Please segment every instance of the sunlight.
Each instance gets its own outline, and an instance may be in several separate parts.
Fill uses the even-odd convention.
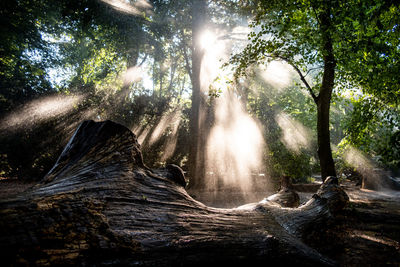
[[[349,147],[345,152],[344,154],[344,158],[346,162],[355,168],[361,173],[363,174],[367,174],[373,167],[371,160],[370,160],[359,150],[353,147]]]
[[[171,116],[172,118],[171,114],[163,114],[160,120],[152,132],[148,143],[151,145],[158,141],[161,136],[164,132],[168,126],[170,122]]]
[[[140,132],[137,132],[137,136],[138,142],[139,144],[143,145],[151,129],[151,126],[149,125],[144,128],[140,129]]]
[[[142,80],[143,76],[143,72],[141,68],[136,66],[135,66],[126,70],[122,77],[124,87],[125,86],[127,86],[135,82],[138,82]]]
[[[229,59],[228,42],[223,40],[218,40],[217,36],[224,33],[213,32],[210,30],[206,30],[203,34],[201,39],[204,52],[202,60],[200,75],[200,79],[201,87],[202,92],[207,95],[211,84],[219,77],[224,77],[228,75],[227,70],[221,69],[222,62],[226,62]],[[220,85],[226,85],[226,80],[221,81]]]
[[[181,110],[179,110],[179,111],[175,113],[171,121],[170,122],[170,126],[171,130],[169,134],[168,135],[166,143],[164,148],[163,151],[164,152],[161,158],[161,161],[165,161],[171,157],[175,151],[177,145],[178,139],[178,131],[181,120]]]
[[[231,34],[236,38],[242,41],[248,42],[247,36],[251,31],[250,27],[247,25],[245,26],[237,26],[234,28],[233,29]]]
[[[137,125],[133,126],[130,130],[137,136],[143,131],[144,125],[138,124],[140,125]]]
[[[217,41],[217,37],[215,33],[207,29],[208,30],[204,30],[200,37],[199,42],[200,40],[200,47],[205,50],[210,50],[214,46]]]
[[[138,16],[143,14],[143,12],[152,8],[152,6],[150,2],[146,0],[140,0],[134,3],[130,3],[129,1],[119,0],[100,0],[103,2],[107,4],[116,10],[127,14],[136,15]]]
[[[175,134],[177,130],[179,125],[181,112],[180,111],[175,111],[168,113],[163,114],[160,120],[156,126],[152,131],[148,144],[151,146],[152,145],[160,139],[167,129],[167,128],[172,126],[173,131],[175,131],[174,134]]]
[[[361,151],[351,146],[351,147],[347,148],[344,154],[344,158],[347,163],[354,168],[360,173],[363,177],[368,179],[370,184],[372,182],[377,188],[379,190],[383,189],[382,180],[380,176],[379,172],[375,171],[379,167]]]
[[[294,75],[294,73],[290,66],[286,63],[279,61],[271,61],[266,67],[264,66],[260,66],[260,72],[262,79],[273,87],[277,89],[282,89],[290,85],[293,79]]]
[[[163,153],[160,159],[163,162],[169,159],[174,153],[177,145],[178,139],[178,132],[182,117],[182,109],[178,109],[171,112],[163,114],[161,118],[157,124],[151,127],[151,125],[143,126],[142,124],[132,127],[132,132],[134,132],[137,137],[139,144],[145,147],[150,147],[160,140],[161,137],[165,136],[165,140],[163,140],[163,147],[162,149]]]
[[[288,115],[283,113],[279,113],[275,118],[275,119],[279,126],[282,130],[283,136],[282,134],[281,140],[286,147],[296,153],[300,153],[302,148],[311,149],[312,131],[303,125],[299,122],[295,120]]]
[[[261,130],[257,122],[248,114],[239,97],[232,90],[228,89],[228,82],[232,74],[229,70],[221,68],[221,65],[228,60],[232,47],[232,40],[217,37],[227,35],[226,32],[208,29],[202,34],[201,41],[201,45],[204,50],[202,61],[200,77],[202,93],[207,96],[211,85],[222,92],[220,96],[212,100],[213,112],[215,120],[207,138],[205,150],[206,157],[205,162],[206,171],[205,184],[207,190],[214,191],[217,195],[219,187],[238,190],[244,197],[257,186],[262,186],[265,190],[266,177],[257,176],[259,172],[264,172],[264,154],[266,147]]]
[[[11,113],[3,119],[0,123],[0,130],[15,130],[21,128],[30,127],[37,123],[43,122],[45,120],[59,116],[64,114],[70,111],[83,99],[83,95],[75,95],[65,96],[57,95],[55,96],[49,96],[34,100],[26,104],[22,107],[18,109]]]
[[[356,237],[361,238],[374,242],[380,243],[384,245],[396,247],[398,247],[398,242],[389,238],[382,236],[376,236],[372,234],[374,233],[366,234],[365,232],[359,231],[354,231],[354,234],[353,232],[352,237]]]
[[[252,174],[258,174],[263,168],[263,157],[265,145],[260,127],[255,120],[248,115],[240,101],[232,92],[225,92],[221,97],[216,100],[215,114],[216,118],[215,124],[210,133],[207,143],[207,148],[206,169],[209,174],[206,178],[206,185],[208,189],[214,189],[221,185],[226,187],[239,189],[243,192],[247,192],[253,189],[255,181]]]

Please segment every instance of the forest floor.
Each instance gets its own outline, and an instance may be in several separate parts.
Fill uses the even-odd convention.
[[[337,261],[340,266],[400,266],[400,191],[393,191],[379,192],[360,189],[354,182],[348,181],[344,181],[342,186],[350,197],[350,202],[338,219],[333,225],[329,225],[329,230],[321,234],[321,232],[313,236],[309,236],[305,242],[310,246],[315,248],[323,254]],[[0,200],[11,197],[29,189],[37,183],[34,182],[25,182],[14,179],[0,179]],[[208,195],[199,193],[194,197],[201,201],[202,199],[205,204],[215,206],[222,206],[217,199],[213,199],[212,203],[208,203],[204,200],[211,199]],[[252,194],[252,198],[256,201],[268,196],[261,193]],[[302,202],[311,197],[312,193],[300,193]],[[229,204],[230,206],[240,202],[241,199],[231,193],[234,196]]]
[[[342,266],[400,266],[400,191],[375,191],[362,189],[353,182],[348,181],[341,184],[349,196],[350,202],[338,220],[335,225],[330,225],[330,230],[321,235],[310,237],[307,243],[311,246],[316,248],[323,254],[335,260]]]

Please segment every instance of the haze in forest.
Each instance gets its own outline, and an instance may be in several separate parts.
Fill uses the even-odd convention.
[[[2,23],[0,55],[0,131],[0,177],[40,180],[50,169],[80,122],[84,120],[112,120],[134,131],[142,148],[145,162],[149,167],[158,168],[171,164],[180,165],[185,172],[190,190],[212,192],[213,198],[232,190],[244,202],[255,199],[254,192],[272,192],[277,189],[283,176],[289,176],[294,183],[317,183],[331,174],[343,179],[361,179],[367,177],[377,180],[384,174],[394,179],[400,175],[400,133],[398,72],[399,48],[398,5],[387,6],[379,2],[356,9],[343,10],[338,6],[329,7],[334,12],[329,23],[322,27],[322,20],[305,6],[299,7],[259,4],[266,11],[259,14],[252,1],[154,1],[90,0],[86,1],[17,1],[2,2]],[[290,11],[293,17],[280,16],[276,8]],[[325,30],[331,26],[335,31]]]

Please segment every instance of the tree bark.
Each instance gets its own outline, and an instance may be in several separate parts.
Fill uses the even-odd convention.
[[[189,149],[189,156],[188,161],[190,181],[190,186],[193,188],[201,187],[201,178],[204,177],[205,171],[205,160],[204,156],[205,140],[205,135],[204,122],[206,114],[206,101],[202,92],[201,73],[202,60],[204,55],[204,50],[201,46],[201,38],[202,30],[206,24],[206,14],[207,2],[204,0],[192,0],[192,73],[191,77],[192,87],[192,104],[190,116],[190,129],[191,143]]]
[[[0,201],[0,249],[3,253],[2,263],[6,265],[110,265],[171,266],[215,264],[287,265],[328,266],[335,264],[301,241],[301,237],[315,230],[320,231],[348,201],[347,196],[335,182],[335,178],[328,178],[318,192],[304,205],[295,209],[281,209],[277,204],[267,200],[233,209],[219,209],[208,207],[194,200],[186,193],[183,173],[179,167],[172,165],[165,169],[151,170],[145,166],[136,136],[126,128],[110,121],[102,122],[85,121],[78,128],[53,167],[40,184],[17,197]]]
[[[332,28],[330,18],[330,11],[329,7],[326,7],[324,12],[319,17],[322,40],[322,49],[324,64],[324,69],[322,81],[319,94],[316,101],[317,107],[317,121],[318,143],[318,154],[320,162],[321,172],[321,177],[323,181],[329,176],[336,176],[336,171],[332,155],[329,125],[330,104],[334,85],[336,61],[334,55],[331,34]]]
[[[298,207],[300,203],[300,199],[298,194],[297,193],[294,189],[293,185],[289,176],[283,176],[281,179],[281,186],[279,192],[267,198],[267,200],[275,202],[279,204],[280,206],[285,207],[289,207],[293,208]]]

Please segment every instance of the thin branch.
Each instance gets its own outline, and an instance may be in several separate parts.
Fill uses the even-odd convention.
[[[290,65],[295,69],[298,74],[299,74],[300,78],[305,85],[312,97],[315,103],[317,103],[318,99],[318,96],[315,95],[312,89],[306,80],[299,68],[293,64]]]
[[[318,96],[316,96],[311,87],[306,80],[305,77],[299,68],[292,62],[288,59],[282,56],[278,55],[273,55],[273,57],[280,59],[288,63],[288,64],[292,66],[299,75],[301,80],[308,90],[313,99],[316,104],[318,100]]]
[[[319,66],[314,68],[309,69],[305,75],[303,76],[305,77],[309,76],[308,75],[311,71],[323,68],[323,66]]]
[[[312,9],[315,15],[316,20],[319,27],[321,24],[321,23],[319,19],[319,17],[316,10],[315,10],[314,6],[311,6]]]
[[[148,56],[148,54],[146,53],[143,59],[139,64],[138,67],[141,67],[144,63],[146,60]]]

